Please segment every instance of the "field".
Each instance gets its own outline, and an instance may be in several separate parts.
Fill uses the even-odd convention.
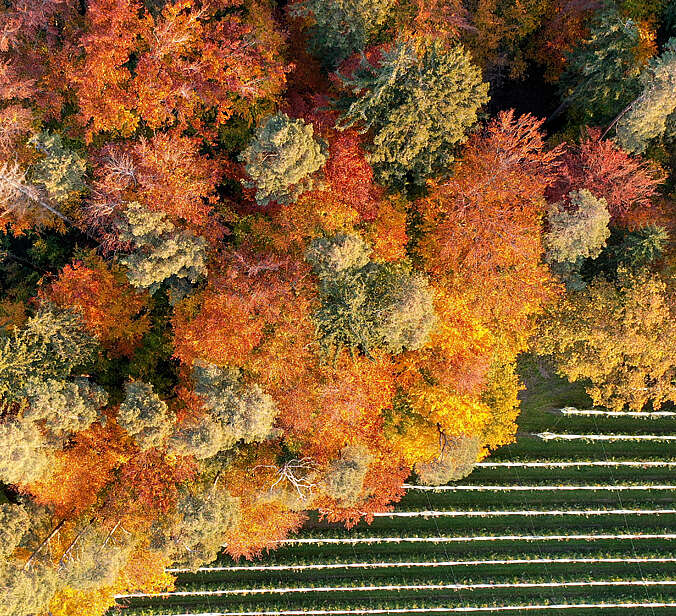
[[[435,490],[413,485],[392,514],[384,514],[349,531],[313,518],[300,533],[257,562],[234,562],[226,556],[197,572],[176,569],[176,591],[162,597],[124,596],[115,615],[254,614],[460,613],[570,615],[659,615],[676,614],[676,441],[676,418],[668,413],[642,416],[562,413],[555,411],[563,407],[592,408],[581,390],[555,378],[530,378],[517,442],[496,452],[464,480]]]

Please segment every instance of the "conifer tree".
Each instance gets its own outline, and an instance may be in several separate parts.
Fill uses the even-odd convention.
[[[326,144],[314,138],[312,125],[305,123],[302,119],[294,120],[282,112],[269,117],[258,130],[248,148],[239,157],[245,164],[246,173],[253,179],[247,186],[256,189],[256,202],[264,207],[273,201],[283,204],[293,201],[301,194],[311,188],[313,183],[310,176],[324,165],[328,157]]]
[[[617,141],[622,148],[630,152],[643,153],[652,140],[663,137],[669,125],[676,126],[676,38],[671,38],[662,54],[651,61],[640,77],[643,89],[640,95],[632,104],[627,113],[621,116],[617,124]]]
[[[439,174],[448,174],[450,165],[454,159],[454,147],[466,140],[469,129],[476,123],[478,109],[488,101],[488,84],[482,82],[480,69],[473,64],[468,53],[460,45],[448,50],[439,40],[416,46],[411,42],[398,42],[374,64],[364,60],[352,76],[341,78],[346,97],[339,103],[347,107],[336,126],[342,130],[356,125],[364,132],[373,130],[373,145],[368,155],[377,179],[382,183],[394,186],[400,186],[409,182],[420,184],[426,179]]]

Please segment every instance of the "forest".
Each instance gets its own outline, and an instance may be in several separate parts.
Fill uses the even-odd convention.
[[[516,364],[522,357],[584,387],[596,407],[637,412],[672,407],[676,398],[676,3],[669,0],[37,0],[3,0],[0,9],[0,613],[9,616],[103,616],[121,593],[157,593],[173,588],[172,566],[195,570],[226,552],[235,559],[253,560],[301,528],[311,512],[348,528],[388,511],[403,497],[407,479],[432,487],[465,477],[497,448],[515,441],[524,385]]]

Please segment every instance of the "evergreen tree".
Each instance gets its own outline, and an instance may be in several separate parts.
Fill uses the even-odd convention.
[[[631,152],[643,153],[651,142],[664,136],[668,126],[676,126],[676,38],[671,38],[661,55],[651,61],[641,76],[643,91],[633,103],[627,113],[621,116],[617,124],[617,141],[622,148]]]
[[[622,16],[614,9],[608,9],[599,14],[592,23],[589,38],[570,53],[568,65],[560,80],[562,95],[580,115],[583,122],[594,125],[608,124],[627,105],[638,96],[640,90],[639,75],[641,70],[635,51],[639,42],[639,31],[635,22]]]
[[[127,275],[130,282],[134,287],[147,289],[154,294],[165,281],[180,291],[189,283],[194,283],[207,272],[207,243],[202,237],[197,237],[186,231],[176,229],[163,212],[153,212],[136,203],[130,203],[124,213],[127,222],[121,226],[120,239],[131,243],[134,250],[131,254],[121,259],[122,264],[128,267]]]
[[[357,505],[370,464],[373,460],[372,454],[363,446],[350,445],[342,449],[339,458],[332,463],[324,479],[324,489],[329,496],[337,501],[340,507],[351,507]]]
[[[151,385],[136,381],[125,384],[125,398],[119,408],[117,418],[118,424],[130,434],[142,450],[162,446],[166,443],[172,428],[172,424],[168,414],[168,407],[153,390]]]
[[[31,142],[37,150],[46,155],[32,167],[31,174],[34,183],[43,187],[51,200],[61,203],[67,200],[73,193],[82,191],[85,187],[84,178],[86,171],[85,159],[77,153],[64,147],[60,135],[43,132],[32,138]]]
[[[448,50],[440,41],[432,41],[419,48],[411,43],[399,42],[374,65],[364,60],[352,77],[343,77],[343,87],[348,93],[340,104],[348,107],[340,118],[337,127],[342,130],[356,125],[364,132],[373,131],[373,144],[368,157],[380,182],[398,187],[409,182],[421,184],[428,178],[440,174],[448,174],[450,165],[454,159],[454,147],[466,140],[468,130],[476,123],[478,108],[488,101],[488,84],[482,82],[480,69],[471,63],[470,55],[460,45]]]
[[[269,117],[257,131],[250,145],[241,153],[240,160],[245,163],[246,172],[253,180],[245,185],[256,190],[256,202],[264,207],[273,201],[283,204],[287,204],[312,187],[313,182],[310,176],[324,165],[328,157],[326,144],[314,138],[312,124],[307,124],[301,119],[294,120],[282,112]]]
[[[10,484],[23,484],[30,483],[39,479],[49,470],[53,463],[53,458],[45,438],[35,423],[27,421],[10,421],[0,425],[0,481]]]
[[[544,237],[545,258],[547,262],[552,263],[568,262],[573,263],[580,259],[589,258],[596,258],[600,253],[609,235],[608,225],[610,218],[605,199],[597,199],[589,190],[581,190],[570,195],[570,202],[567,206],[562,203],[554,204],[550,209],[547,216],[547,220],[549,228]]]
[[[327,67],[332,68],[354,53],[364,50],[370,39],[384,23],[396,3],[396,0],[299,0],[290,5],[290,15],[311,18],[313,22],[309,32],[309,44],[311,51],[317,55]]]
[[[425,463],[416,463],[415,470],[421,483],[428,485],[443,485],[464,478],[471,473],[478,459],[481,449],[479,438],[462,436],[453,438],[449,438],[441,434],[442,449],[439,455],[435,460]]]
[[[407,263],[363,263],[369,251],[364,245],[353,239],[347,240],[343,235],[314,240],[306,254],[319,276],[322,305],[314,315],[321,346],[327,353],[336,353],[343,347],[360,350],[367,353],[376,348],[382,348],[393,354],[421,348],[426,342],[435,320],[432,294],[427,281],[422,275],[415,273]]]

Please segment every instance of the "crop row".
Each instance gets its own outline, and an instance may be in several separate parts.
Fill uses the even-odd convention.
[[[339,587],[361,585],[406,584],[433,584],[441,581],[467,584],[485,582],[540,581],[545,573],[549,579],[560,578],[569,581],[585,581],[591,579],[616,579],[621,580],[646,578],[661,579],[668,577],[676,580],[676,565],[672,562],[619,560],[603,561],[545,560],[529,562],[523,559],[518,565],[497,561],[474,564],[460,563],[451,564],[441,563],[436,564],[422,563],[418,566],[407,564],[395,567],[315,569],[272,571],[213,571],[208,573],[182,574],[177,578],[176,591],[200,591],[223,592],[235,589],[258,588],[272,589],[284,587],[293,588],[324,586]]]
[[[306,612],[319,609],[326,610],[393,609],[466,607],[515,606],[538,604],[641,602],[672,603],[676,602],[676,586],[648,586],[638,579],[635,584],[567,586],[557,583],[551,586],[525,587],[521,586],[478,588],[474,590],[458,589],[360,590],[353,590],[319,594],[302,592],[276,595],[266,594],[260,596],[238,595],[172,597],[170,601],[157,597],[146,599],[142,605],[125,600],[117,611],[128,616],[148,616],[154,614],[162,614],[238,612],[268,612],[295,610]]]
[[[529,461],[552,460],[604,460],[669,459],[673,456],[674,444],[670,441],[633,441],[629,447],[627,442],[621,441],[596,442],[580,440],[576,441],[546,441],[536,438],[519,438],[517,442],[500,448],[491,455],[491,461]]]

